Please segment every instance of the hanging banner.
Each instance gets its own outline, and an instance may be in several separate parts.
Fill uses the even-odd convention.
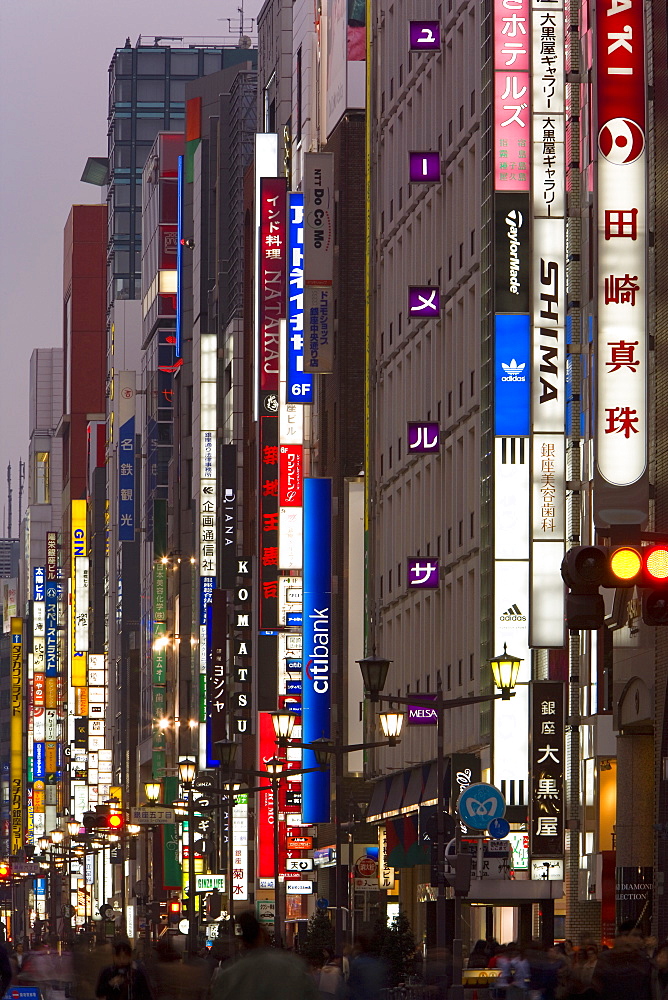
[[[334,250],[334,158],[332,153],[306,153],[304,157],[304,226],[303,230],[304,246],[304,367],[306,372],[329,373],[333,371],[334,359],[333,303],[332,294]]]
[[[534,681],[532,685],[531,710],[531,830],[530,842],[532,858],[563,858],[564,848],[564,687],[562,682]]]
[[[279,377],[279,333],[280,321],[286,317],[287,214],[287,179],[278,177],[262,177],[260,181],[260,204],[259,221],[260,225],[258,274],[259,290],[259,375],[261,391],[278,391]]]
[[[23,622],[23,618],[11,617],[11,667],[10,682],[11,688],[10,717],[10,804],[11,826],[11,854],[16,855],[23,849],[24,843],[23,803],[24,797],[24,750],[23,746],[24,722]]]
[[[305,478],[303,486],[304,536],[302,602],[303,608],[302,738],[307,743],[330,735],[332,671],[331,546],[332,486],[331,479]],[[302,818],[305,825],[330,822],[330,772],[328,768],[304,775],[302,783]],[[303,750],[304,768],[316,767],[315,754],[310,750]]]
[[[639,0],[598,0],[596,7],[596,82],[597,136],[598,304],[596,380],[597,392],[596,425],[596,461],[599,474],[606,483],[623,487],[636,483],[647,470],[647,369],[648,365],[646,268],[647,246],[646,62],[644,36],[644,4]],[[620,499],[614,505],[623,509],[625,503]]]

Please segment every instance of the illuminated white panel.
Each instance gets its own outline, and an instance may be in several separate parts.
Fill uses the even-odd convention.
[[[159,273],[159,294],[176,295],[177,291],[177,270],[161,270]]]
[[[89,598],[89,581],[90,575],[89,558],[85,556],[77,556],[75,560],[75,603],[74,626],[74,649],[79,652],[87,652],[89,635],[88,624]]]
[[[531,678],[531,661],[528,641],[529,561],[495,561],[494,643],[495,655],[502,652],[505,643],[509,653],[522,659],[515,696],[508,701],[494,700],[494,727],[493,782],[498,788],[501,781],[524,782],[525,793],[528,793],[529,690],[528,683]]]
[[[45,635],[45,601],[33,601],[33,636],[43,638]]]
[[[259,227],[261,183],[262,177],[276,177],[278,173],[278,135],[274,133],[255,133],[254,164],[255,173],[254,184],[255,218],[254,227],[254,260],[259,261]],[[254,350],[255,372],[259,371],[259,282],[256,281],[254,319]],[[259,380],[256,379],[255,396],[255,416],[257,419],[259,398],[258,393]]]
[[[202,334],[200,337],[200,375],[203,382],[215,382],[217,375],[217,336],[209,334]]]
[[[565,537],[565,506],[563,500],[565,493],[565,439],[563,435],[555,434],[535,434],[532,439],[533,460],[532,465],[532,541],[563,541]]]
[[[504,559],[529,558],[530,467],[529,438],[495,438],[495,501],[494,505],[495,525],[495,559]]]
[[[278,620],[280,625],[286,625],[286,613],[301,613],[302,609],[302,576],[291,576],[289,577],[279,577],[278,584]]]
[[[532,646],[543,648],[561,648],[564,644],[564,585],[560,573],[560,569],[564,554],[564,541],[536,542],[532,545],[530,640]]]
[[[301,569],[303,558],[303,507],[279,507],[279,568],[283,570],[292,570]]]
[[[599,268],[597,377],[597,424],[596,447],[599,472],[608,482],[619,486],[633,484],[643,475],[647,464],[647,357],[646,318],[646,248],[647,230],[645,196],[646,155],[644,151],[633,164],[612,164],[600,156],[598,162],[599,232],[598,246]]]
[[[533,256],[532,307],[533,312],[532,363],[532,432],[543,431],[565,434],[565,363],[566,359],[565,328],[566,297],[565,290],[565,239],[564,220],[558,218],[534,219],[532,252]]]

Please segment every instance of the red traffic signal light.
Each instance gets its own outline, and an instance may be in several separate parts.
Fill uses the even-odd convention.
[[[170,923],[178,923],[181,915],[181,901],[178,899],[170,899],[168,902],[168,919]]]
[[[108,828],[117,832],[122,829],[125,823],[123,815],[117,812],[112,812],[108,814],[107,821]]]
[[[668,625],[668,542],[644,546],[579,546],[568,551],[562,563],[561,574],[569,590],[566,602],[566,618],[569,628],[574,630],[599,628],[603,625],[604,607],[598,588],[624,588],[637,587],[645,590],[643,597],[643,621],[649,625]]]
[[[0,880],[4,881],[10,879],[11,875],[11,866],[9,862],[3,861],[0,864]]]

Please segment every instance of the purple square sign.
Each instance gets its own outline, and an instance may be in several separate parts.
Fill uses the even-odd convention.
[[[440,315],[440,292],[438,288],[430,286],[411,286],[409,289],[409,315],[419,317],[436,317]]]
[[[439,587],[439,562],[438,558],[422,557],[408,558],[407,563],[407,576],[409,589],[435,589]]]
[[[441,48],[440,22],[436,20],[409,21],[410,41],[410,48],[415,51],[428,50],[437,50]]]
[[[430,421],[428,422],[408,422],[407,429],[408,451],[413,453],[424,452],[439,452],[439,423]]]
[[[423,705],[409,705],[407,715],[407,723],[411,725],[437,725],[437,711],[435,707],[433,708]],[[435,700],[436,695],[423,694],[419,695],[421,700]]]
[[[409,153],[409,178],[411,182],[436,182],[440,181],[441,175],[441,160],[439,152],[430,151],[418,152],[413,151]]]

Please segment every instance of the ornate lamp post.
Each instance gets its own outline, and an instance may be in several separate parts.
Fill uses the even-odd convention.
[[[188,919],[187,954],[192,957],[196,951],[197,934],[195,904],[195,870],[194,847],[194,805],[193,786],[197,771],[197,766],[194,760],[187,759],[180,762],[178,767],[180,780],[187,792],[188,812],[188,900],[187,911]]]

